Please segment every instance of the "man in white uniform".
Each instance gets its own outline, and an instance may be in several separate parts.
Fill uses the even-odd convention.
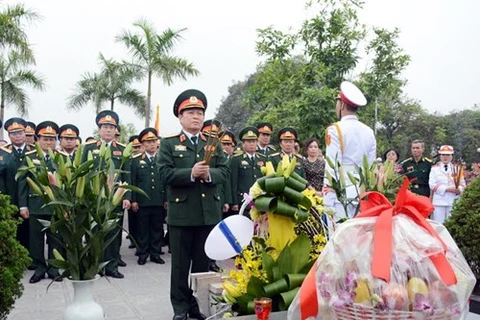
[[[448,145],[442,145],[438,152],[440,156],[440,161],[434,166],[431,169],[429,177],[429,185],[432,192],[432,203],[435,207],[432,219],[442,224],[449,216],[454,202],[465,187],[465,181],[462,175],[461,177],[459,187],[456,189],[455,182],[454,164],[452,162],[454,151],[453,147]]]
[[[358,108],[366,105],[367,101],[364,95],[352,82],[343,81],[340,87],[340,93],[336,105],[336,113],[340,120],[327,128],[326,133],[326,155],[334,164],[336,158],[343,168],[346,187],[346,195],[348,199],[355,199],[358,195],[357,189],[348,177],[348,172],[352,173],[355,177],[359,177],[354,165],[362,166],[364,154],[370,165],[376,160],[376,140],[372,129],[358,120],[356,113]],[[338,200],[334,191],[328,187],[329,183],[326,177],[324,192],[324,203],[326,207],[335,210],[337,220],[343,217],[347,217],[344,208]],[[357,201],[355,201],[347,207],[348,215],[351,218],[355,214]],[[335,170],[327,165],[326,170],[335,178]]]

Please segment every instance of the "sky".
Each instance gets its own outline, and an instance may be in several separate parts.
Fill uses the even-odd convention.
[[[115,42],[115,36],[123,29],[132,29],[132,23],[143,17],[152,22],[159,32],[167,28],[177,29],[187,28],[182,41],[172,53],[188,60],[201,72],[200,76],[177,81],[171,86],[164,85],[160,79],[153,79],[152,105],[159,104],[161,109],[160,122],[160,134],[164,135],[179,132],[180,126],[172,111],[174,99],[185,89],[195,88],[204,92],[208,100],[206,119],[212,118],[221,102],[227,95],[229,86],[254,72],[263,59],[255,53],[256,29],[270,26],[283,31],[298,30],[302,22],[312,15],[305,8],[305,2],[301,0],[250,0],[236,1],[214,0],[199,1],[187,0],[87,0],[78,1],[52,0],[2,0],[0,8],[7,4],[22,3],[40,14],[43,19],[28,28],[28,35],[33,47],[37,64],[35,69],[46,78],[47,88],[44,92],[28,90],[31,103],[28,119],[36,123],[51,119],[59,124],[72,123],[79,126],[83,138],[92,134],[95,127],[95,114],[93,105],[89,105],[79,111],[66,110],[66,101],[83,73],[99,71],[98,57],[100,52],[107,58],[128,59],[127,52],[123,45]],[[411,58],[411,62],[403,75],[408,81],[405,92],[409,97],[419,100],[428,111],[444,113],[469,108],[480,101],[479,81],[480,67],[478,33],[480,29],[480,0],[366,0],[364,8],[360,12],[360,21],[371,27],[399,28],[401,32],[399,44]],[[122,123],[133,123],[138,131],[142,130],[144,121],[140,119],[127,107],[119,105],[115,107]],[[6,107],[5,119],[17,115],[14,107]],[[146,93],[146,81],[134,86]]]

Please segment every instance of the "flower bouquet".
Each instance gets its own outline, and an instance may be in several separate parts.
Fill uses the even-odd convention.
[[[236,258],[236,269],[230,271],[223,284],[223,298],[233,306],[233,310],[241,314],[254,314],[254,298],[267,297],[272,299],[272,311],[287,310],[311,267],[326,243],[325,230],[321,217],[323,211],[322,199],[315,195],[315,191],[307,189],[307,182],[294,172],[295,166],[295,160],[289,161],[288,157],[284,157],[275,170],[269,161],[262,170],[263,176],[251,187],[249,195],[245,197],[243,209],[247,206],[251,207],[250,213],[254,224],[254,236],[250,244],[244,247]]]
[[[463,319],[468,313],[468,299],[474,287],[475,279],[461,252],[443,225],[425,219],[434,210],[428,198],[417,196],[408,191],[408,181],[406,178],[396,197],[395,205],[391,204],[384,195],[378,192],[368,192],[361,197],[359,216],[343,223],[332,237],[308,275],[289,310],[288,319],[306,319],[310,317],[326,319],[443,319]]]

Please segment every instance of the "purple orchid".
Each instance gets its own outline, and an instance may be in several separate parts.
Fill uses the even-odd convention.
[[[422,311],[431,316],[432,315],[434,314],[434,310],[427,298],[427,297],[419,293],[416,293],[413,305],[413,310],[418,311]]]
[[[353,298],[354,298],[352,293],[346,290],[341,289],[337,291],[337,293],[332,296],[330,303],[334,308],[340,308],[346,305],[350,305],[353,304]]]
[[[250,208],[250,209],[254,207],[254,204],[253,197],[252,197],[247,193],[243,193],[243,202],[247,202],[250,204],[248,204]]]
[[[351,291],[357,287],[357,277],[356,273],[352,272],[349,272],[346,277],[345,280],[345,285],[347,290]]]

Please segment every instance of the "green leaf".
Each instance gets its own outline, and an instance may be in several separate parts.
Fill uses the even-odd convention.
[[[291,264],[291,273],[299,273],[305,266],[308,262],[311,249],[311,243],[309,237],[305,234],[301,233],[290,245],[290,250],[292,259]]]
[[[262,260],[262,269],[266,272],[268,281],[269,282],[273,281],[273,271],[272,269],[274,265],[274,261],[272,257],[266,252],[262,252],[261,258]]]
[[[275,260],[275,265],[278,266],[279,270],[279,274],[275,275],[274,273],[274,281],[276,281],[280,280],[283,276],[284,275],[290,273],[295,273],[293,272],[292,271],[293,259],[291,251],[290,246],[287,245],[280,253],[276,261]]]
[[[247,288],[247,292],[251,295],[258,297],[261,297],[265,295],[264,286],[264,282],[259,279],[256,277],[251,277],[248,283]]]
[[[284,279],[283,277],[278,280],[272,283],[267,284],[263,287],[264,295],[268,297],[272,297],[280,293],[288,290],[288,284],[285,278]],[[260,297],[262,296],[258,296],[256,297]]]

